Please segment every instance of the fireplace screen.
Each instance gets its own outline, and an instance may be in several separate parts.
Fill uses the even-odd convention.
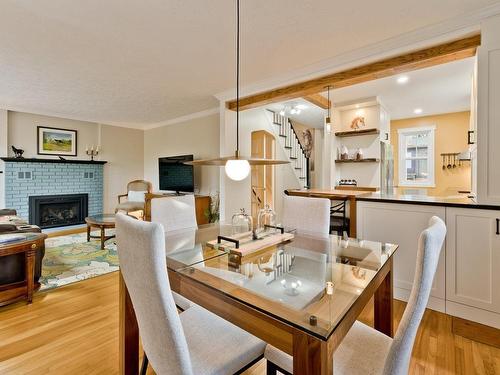
[[[71,194],[68,195],[34,196],[29,197],[30,223],[45,228],[57,227],[80,224],[84,223],[84,220],[88,213],[88,194]]]

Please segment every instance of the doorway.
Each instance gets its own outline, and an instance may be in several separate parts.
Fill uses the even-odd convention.
[[[257,223],[259,210],[268,205],[274,209],[274,170],[272,165],[253,165],[251,168],[251,209],[254,222]],[[260,130],[251,132],[251,158],[275,159],[275,137],[270,133],[264,130]]]

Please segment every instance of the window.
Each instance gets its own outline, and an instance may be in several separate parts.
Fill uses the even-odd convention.
[[[399,186],[419,186],[434,187],[434,138],[435,126],[424,127],[401,129],[398,130],[399,142]]]

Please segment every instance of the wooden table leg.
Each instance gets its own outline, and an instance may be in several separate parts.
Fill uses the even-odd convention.
[[[87,225],[87,242],[90,242],[91,238],[90,236],[91,234],[91,227],[88,223]]]
[[[374,328],[392,338],[394,334],[393,325],[393,259],[392,257],[387,261],[389,270],[387,274],[374,295]]]
[[[293,338],[293,364],[294,374],[309,375],[329,375],[333,374],[333,356],[328,353],[327,342],[303,333],[296,333]]]
[[[122,375],[137,375],[139,370],[139,333],[137,321],[131,300],[121,272],[120,271],[119,280],[119,373]]]
[[[101,243],[101,249],[102,251],[105,247],[105,229],[102,225],[100,229],[101,231],[100,237]]]
[[[27,292],[27,299],[28,303],[32,303],[34,288],[34,262],[37,245],[33,244],[31,249],[25,252],[25,265]]]
[[[356,214],[357,216],[357,208],[356,201],[355,197],[349,199],[349,213],[350,213],[349,217],[350,221],[349,228],[349,236],[352,238],[356,238],[357,233],[356,229],[357,225]]]

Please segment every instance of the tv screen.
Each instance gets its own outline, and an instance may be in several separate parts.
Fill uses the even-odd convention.
[[[180,192],[194,192],[194,187],[193,166],[184,164],[184,162],[193,160],[193,155],[180,155],[182,156],[164,157],[159,159],[159,184],[160,190],[164,190]]]

